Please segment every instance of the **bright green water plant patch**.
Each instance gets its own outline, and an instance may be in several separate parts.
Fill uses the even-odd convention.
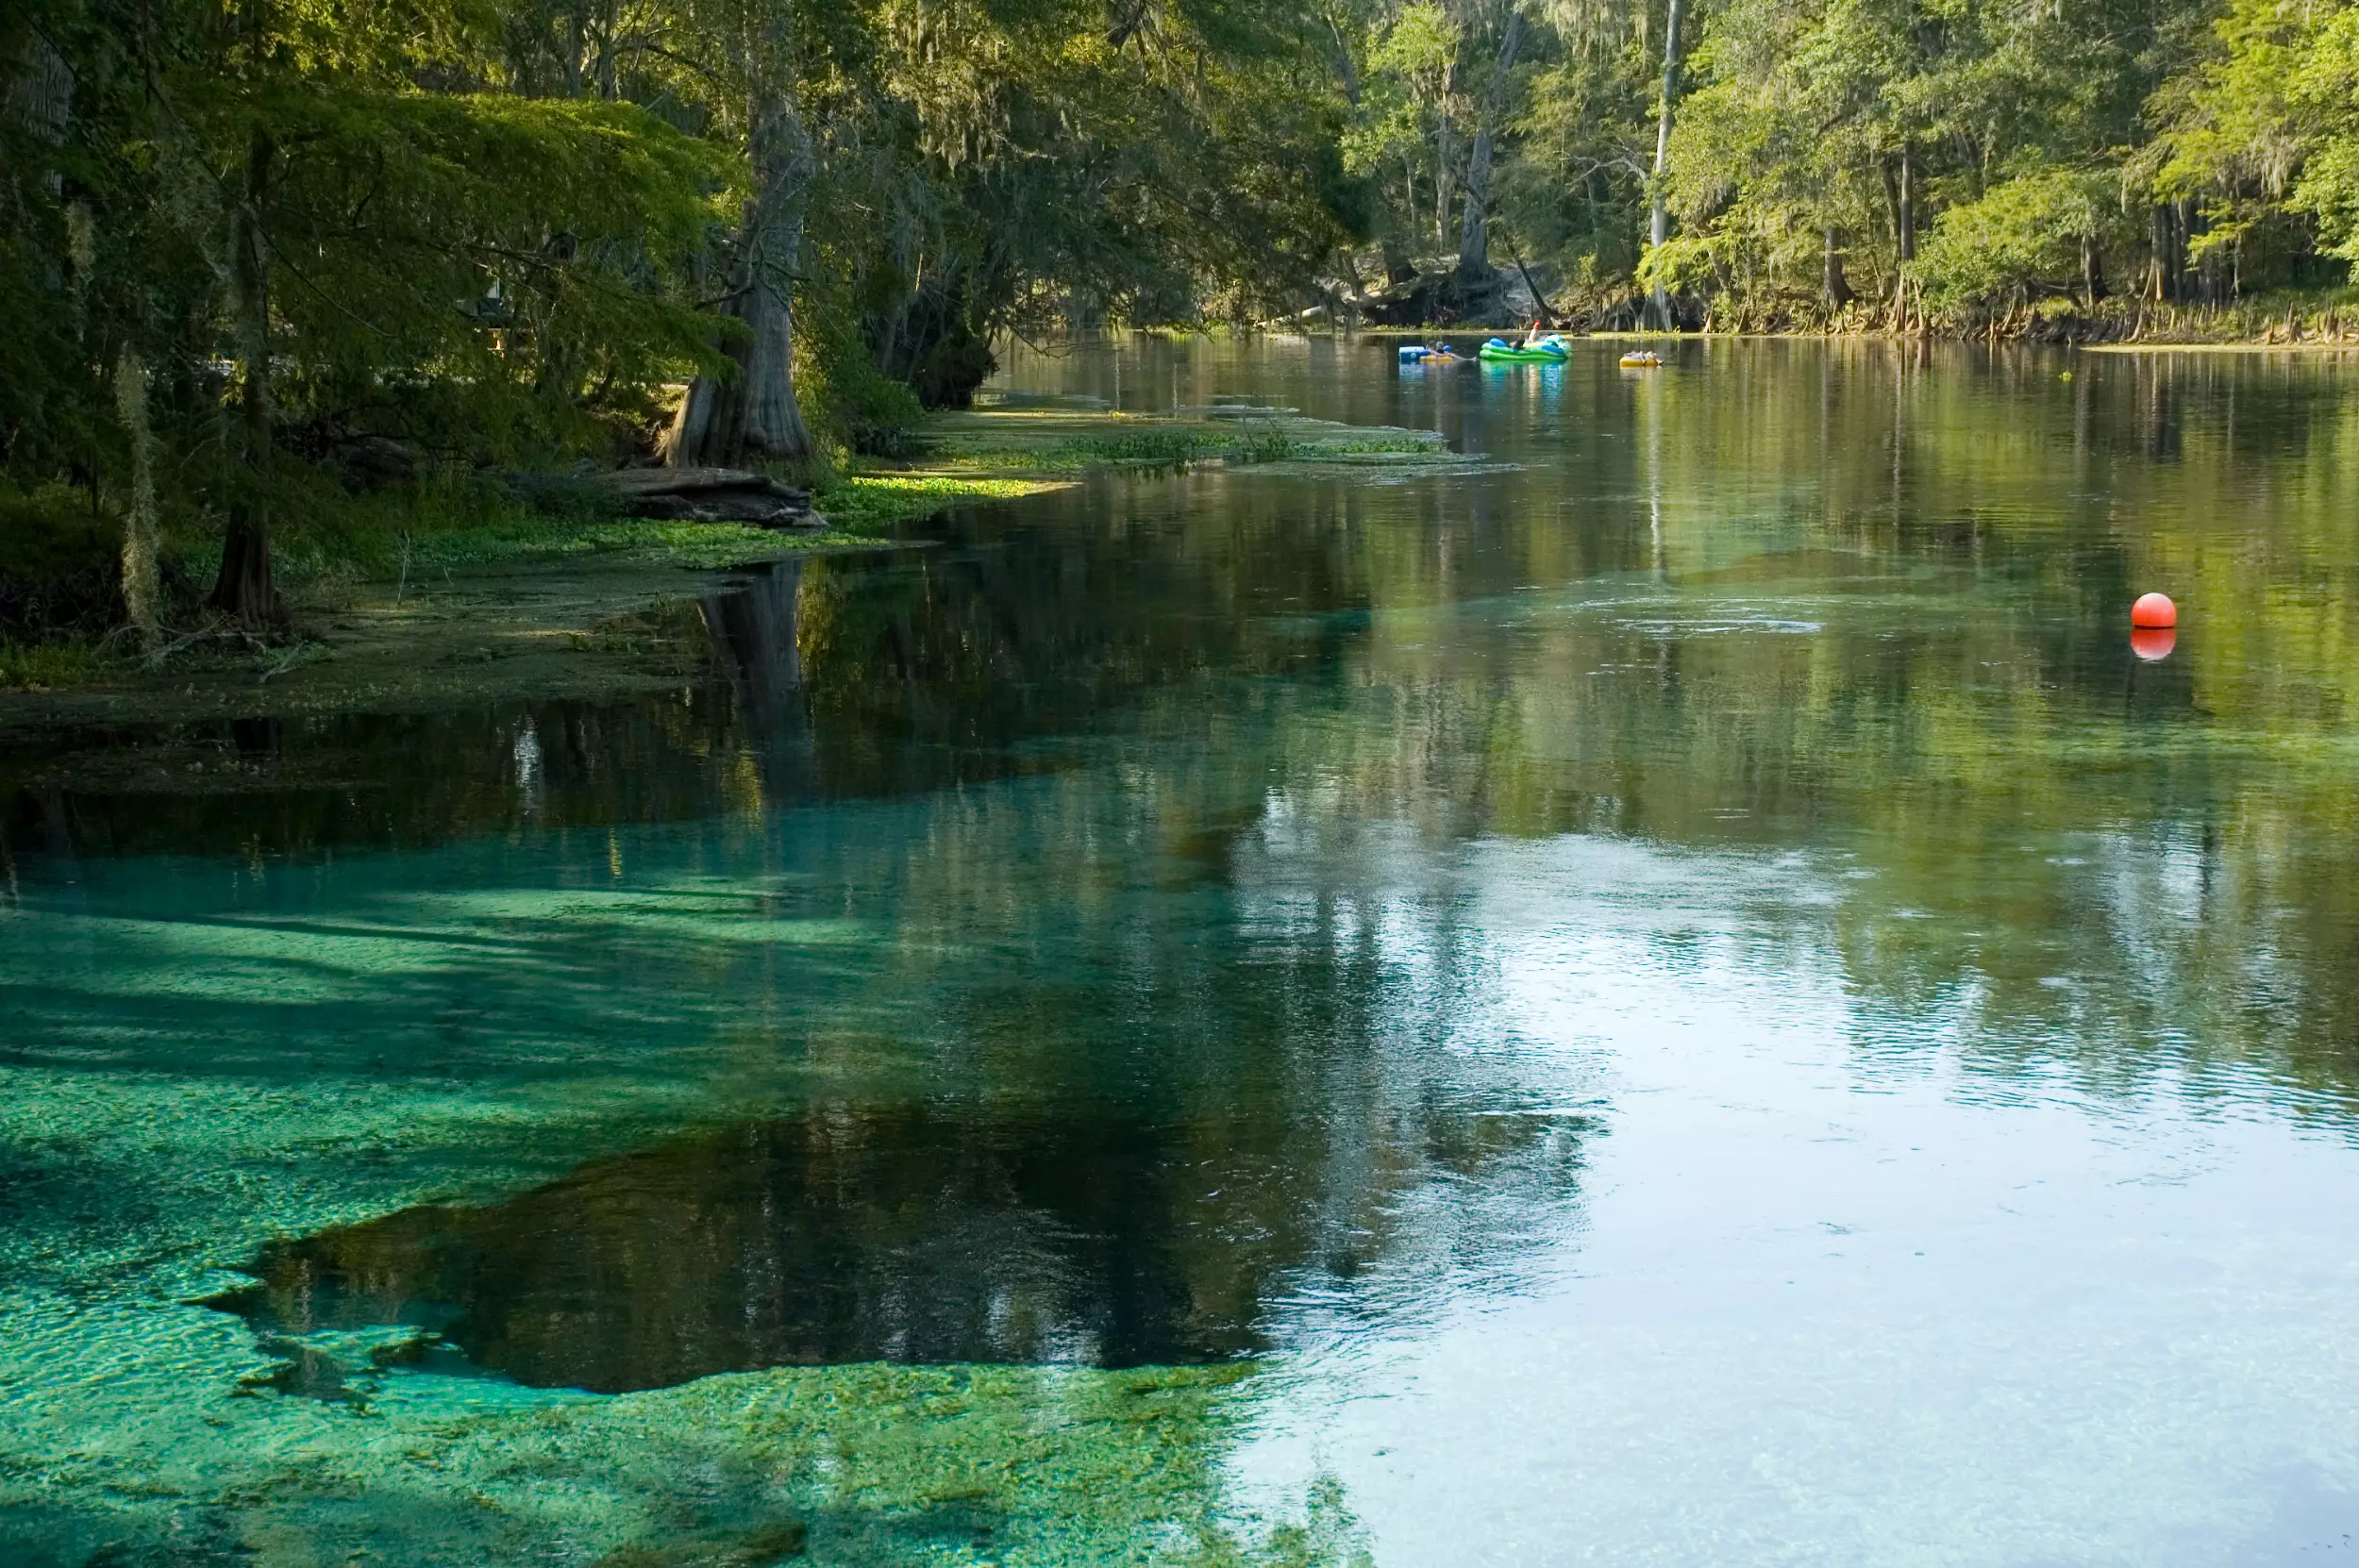
[[[1059,482],[1035,478],[928,472],[924,473],[878,473],[849,475],[821,490],[815,503],[839,535],[878,535],[900,524],[916,521],[952,505],[1023,499],[1061,488]]]
[[[1353,458],[1414,468],[1464,462],[1437,431],[1388,426],[1363,426],[1303,417],[1291,409],[1223,404],[1173,416],[1151,416],[1069,406],[1011,405],[941,415],[928,427],[934,445],[930,473],[1058,475],[1104,469],[1160,472],[1210,463],[1249,468]]]

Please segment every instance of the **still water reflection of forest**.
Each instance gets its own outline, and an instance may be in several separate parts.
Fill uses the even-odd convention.
[[[1397,367],[1381,346],[1139,342],[1016,358],[1007,387],[1146,410],[1239,401],[1444,431],[1486,470],[1408,478],[1275,467],[1122,478],[917,525],[934,547],[790,564],[649,614],[706,672],[661,699],[276,724],[159,740],[253,758],[246,789],[69,788],[43,756],[12,761],[0,934],[7,1303],[0,1535],[48,1560],[374,1549],[405,1562],[772,1548],[839,1561],[1177,1560],[2175,1562],[2286,1560],[2359,1530],[2359,378],[2321,359],[1953,353],[1896,345],[1688,344],[1656,375],[1584,352],[1563,368]],[[2183,610],[2169,658],[2133,653],[2126,605],[2158,587]]]

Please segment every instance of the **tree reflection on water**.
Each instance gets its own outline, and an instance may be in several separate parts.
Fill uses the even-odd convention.
[[[1437,1157],[1470,1168],[1515,1164],[1541,1192],[1567,1195],[1577,1157],[1576,1126],[1524,1118],[1459,1118],[1421,1129],[1439,1149],[1378,1148],[1364,1190],[1331,1193],[1282,1128],[1254,1140],[1100,1114],[1055,1117],[835,1105],[594,1162],[563,1179],[489,1208],[427,1206],[269,1248],[255,1266],[260,1283],[216,1301],[278,1334],[401,1324],[431,1330],[477,1365],[531,1385],[622,1392],[775,1365],[846,1362],[1068,1362],[1112,1367],[1222,1359],[1268,1348],[1259,1309],[1275,1290],[1347,1280],[1381,1253],[1403,1189],[1432,1175],[1419,1166]]]

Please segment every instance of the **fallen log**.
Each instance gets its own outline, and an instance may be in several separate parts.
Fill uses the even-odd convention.
[[[826,519],[812,509],[811,494],[756,471],[703,467],[684,468],[653,467],[598,471],[585,464],[567,475],[550,475],[494,469],[485,470],[528,506],[549,514],[626,516],[673,521],[744,523],[773,529],[816,529],[826,527]]]
[[[813,509],[810,494],[757,471],[706,467],[620,469],[594,476],[598,485],[618,496],[624,515],[673,521],[742,522],[770,528],[819,528],[826,523]]]

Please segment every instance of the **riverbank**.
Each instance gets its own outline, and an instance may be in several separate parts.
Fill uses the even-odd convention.
[[[1689,299],[1678,302],[1673,314],[1685,325],[1676,331],[1639,330],[1643,299],[1551,304],[1548,317],[1565,335],[1611,340],[1643,338],[1892,338],[1978,342],[2016,342],[2108,348],[2324,348],[2359,346],[2359,289],[2341,288],[2276,292],[2219,305],[2111,296],[2092,308],[2062,295],[2000,309],[1963,306],[1929,309],[1920,302],[1897,325],[1889,301],[1856,300],[1831,313],[1821,300],[1798,298],[1737,306]],[[1348,330],[1355,335],[1403,339],[1480,337],[1524,330],[1535,317],[1530,313],[1405,325],[1364,322]]]
[[[362,711],[418,711],[519,696],[591,698],[676,686],[699,667],[703,650],[693,621],[669,612],[768,562],[817,553],[922,547],[924,519],[950,507],[1021,499],[1078,483],[1093,472],[1227,465],[1291,472],[1443,471],[1464,464],[1435,431],[1333,425],[1274,407],[1226,405],[1161,417],[1123,413],[1084,400],[1015,400],[930,417],[920,433],[921,456],[896,461],[871,460],[822,486],[815,497],[825,528],[787,534],[746,525],[539,515],[517,506],[404,509],[357,503],[346,517],[293,529],[281,547],[281,581],[296,618],[296,637],[270,643],[196,626],[180,629],[153,653],[139,653],[121,633],[0,644],[0,736],[59,728]],[[185,577],[202,579],[213,562],[197,549],[166,563]]]
[[[2359,317],[2354,317],[2354,328],[2333,336],[2312,335],[2250,339],[2165,338],[2109,340],[2053,339],[2045,337],[2001,336],[1996,341],[2009,345],[2066,348],[2116,354],[2166,353],[2298,353],[2329,355],[2359,351]],[[1671,331],[1601,330],[1564,334],[1569,340],[1607,342],[1818,342],[1834,341],[1938,342],[1979,345],[1992,341],[1981,333],[1897,333],[1882,331]],[[1418,328],[1364,328],[1349,336],[1388,339],[1402,343],[1430,341],[1470,344],[1501,333],[1498,328],[1434,326]]]

